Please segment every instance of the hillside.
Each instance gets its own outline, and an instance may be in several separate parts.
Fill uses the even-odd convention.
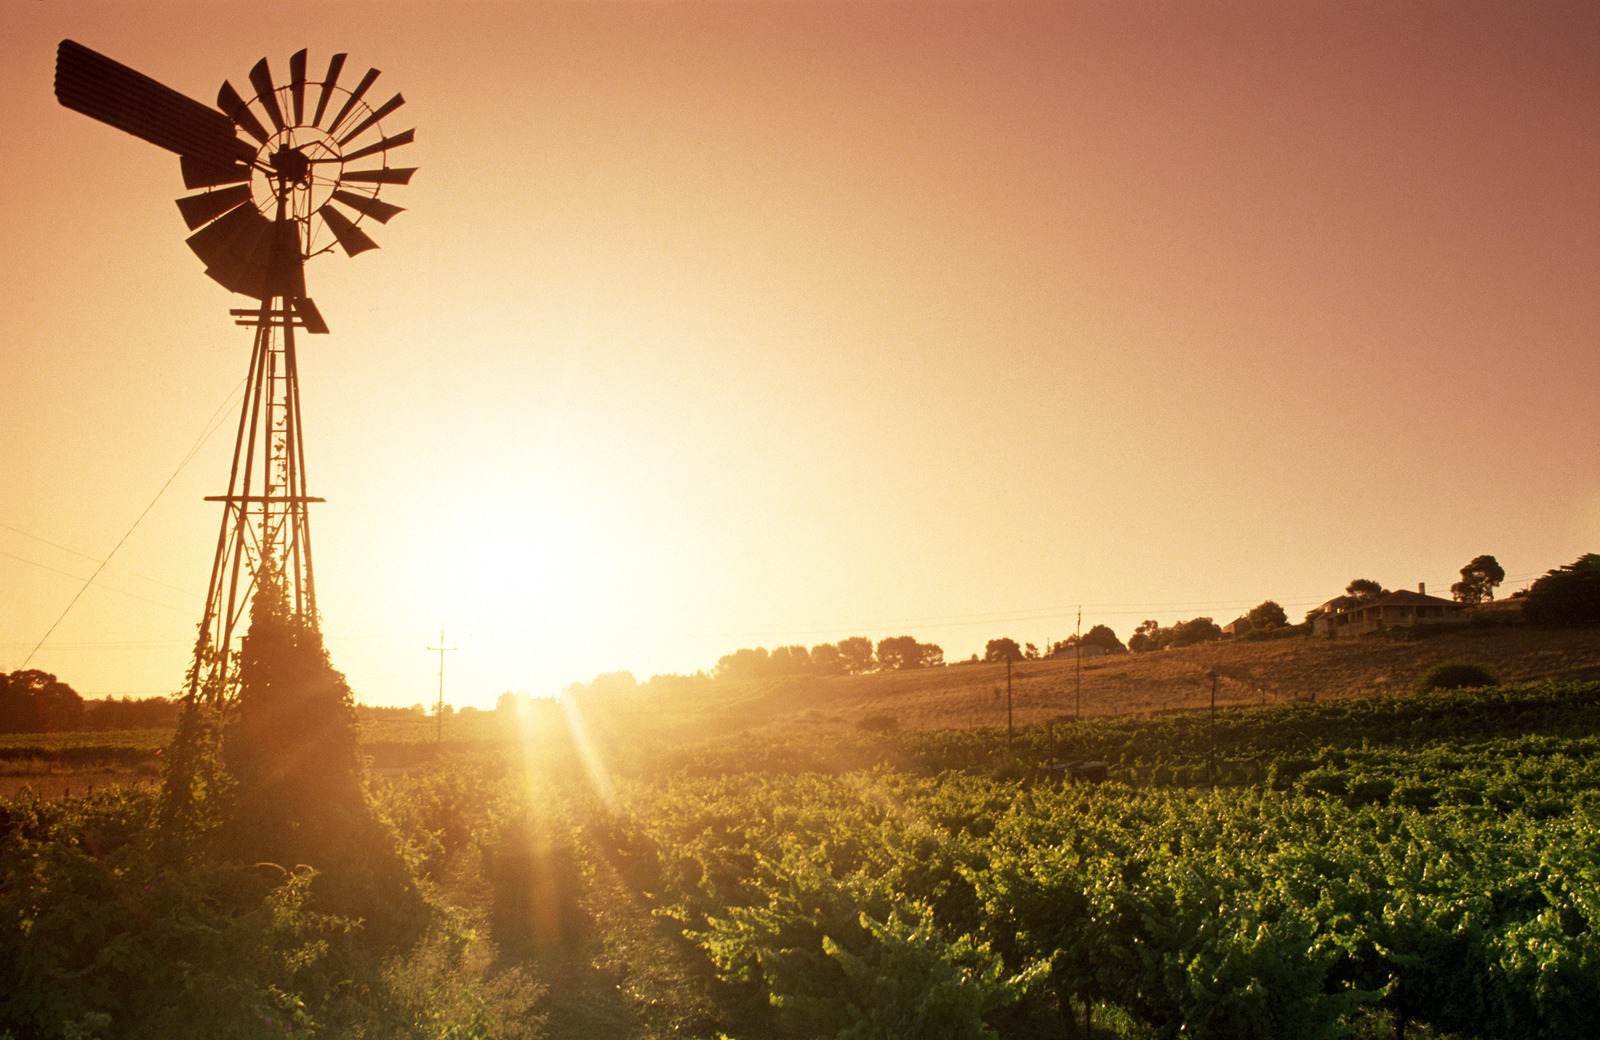
[[[1046,660],[1019,662],[1012,670],[1012,716],[1018,725],[1073,715],[1080,704],[1084,716],[1147,714],[1209,705],[1211,693],[1210,671],[1216,669],[1218,705],[1258,704],[1407,692],[1418,676],[1437,662],[1460,659],[1487,665],[1505,682],[1600,678],[1600,631],[1593,629],[1545,629],[1508,625],[1443,630],[1416,637],[1397,636],[1340,641],[1298,635],[1262,642],[1222,642],[1136,655],[1126,654],[1082,661]],[[833,677],[797,677],[713,682],[692,694],[664,701],[646,696],[616,704],[620,722],[673,739],[771,727],[889,724],[908,730],[1006,725],[1005,668],[994,664],[958,664],[930,670]]]

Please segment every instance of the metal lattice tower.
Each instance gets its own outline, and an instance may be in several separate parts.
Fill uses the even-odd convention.
[[[258,310],[232,310],[237,324],[256,328],[227,494],[206,499],[225,503],[188,694],[201,694],[210,703],[226,702],[231,696],[236,662],[231,658],[234,636],[247,612],[253,588],[267,570],[276,572],[295,618],[306,627],[319,627],[311,546],[308,504],[324,500],[308,495],[294,331],[305,323],[284,301],[266,300]]]

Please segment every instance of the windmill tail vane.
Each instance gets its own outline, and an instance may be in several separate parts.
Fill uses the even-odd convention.
[[[210,277],[229,291],[256,300],[255,306],[229,310],[238,324],[255,330],[227,494],[207,497],[224,507],[187,695],[223,707],[232,698],[237,665],[235,643],[255,589],[265,574],[276,577],[301,623],[319,627],[307,505],[322,501],[307,492],[295,333],[328,334],[329,326],[306,292],[305,265],[309,258],[339,249],[351,257],[378,247],[367,231],[404,210],[379,196],[385,187],[407,185],[416,168],[390,166],[389,153],[413,142],[415,130],[386,134],[382,122],[405,103],[400,93],[373,108],[368,97],[380,73],[371,68],[350,87],[341,79],[347,55],[334,53],[321,80],[308,79],[305,49],[289,57],[287,82],[276,79],[265,57],[249,71],[250,98],[224,80],[214,109],[73,40],[60,41],[54,90],[60,104],[178,155],[183,185],[193,193],[175,200],[189,235],[186,241]]]

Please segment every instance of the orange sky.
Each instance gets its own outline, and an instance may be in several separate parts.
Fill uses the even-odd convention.
[[[1231,617],[1270,597],[1296,618],[1358,576],[1444,594],[1472,556],[1496,554],[1512,589],[1600,544],[1600,9],[1591,3],[371,4],[263,5],[41,2],[12,5],[0,69],[0,340],[8,423],[0,448],[0,670],[19,668],[101,559],[127,540],[32,660],[88,695],[168,693],[182,680],[207,581],[231,443],[226,430],[195,445],[244,377],[249,339],[226,314],[241,303],[201,274],[173,199],[184,193],[175,156],[59,106],[50,91],[56,42],[69,36],[206,103],[265,54],[277,68],[304,46],[316,71],[336,49],[409,100],[384,128],[417,128],[414,183],[384,196],[409,210],[375,232],[381,251],[309,264],[308,286],[334,331],[300,350],[304,411],[320,601],[333,659],[368,703],[432,702],[440,628],[451,645],[445,699],[489,705],[502,689],[548,693],[606,670],[693,672],[738,647],[912,634],[961,659],[999,635],[1042,644],[1083,624]]]

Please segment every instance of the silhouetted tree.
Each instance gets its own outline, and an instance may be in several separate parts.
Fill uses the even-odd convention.
[[[1222,634],[1221,628],[1210,617],[1201,617],[1176,623],[1172,628],[1160,630],[1156,638],[1158,645],[1163,648],[1167,646],[1182,647],[1204,642],[1221,640]]]
[[[991,639],[987,642],[983,659],[985,662],[1002,663],[1008,660],[1015,662],[1023,659],[1023,651],[1015,640],[1008,638]]]
[[[1281,627],[1287,624],[1287,616],[1283,607],[1275,601],[1267,600],[1250,610],[1247,617],[1253,630],[1267,630]]]
[[[830,642],[811,647],[810,656],[812,669],[815,673],[823,675],[835,675],[844,673],[847,669],[847,663],[838,646]]]
[[[588,684],[587,692],[592,697],[612,697],[623,696],[637,692],[638,681],[631,671],[622,670],[598,675]]]
[[[873,643],[869,638],[858,636],[844,639],[838,643],[838,649],[845,663],[846,670],[852,674],[859,674],[872,670],[875,662]]]
[[[771,671],[775,675],[799,675],[809,673],[812,669],[811,656],[806,647],[798,645],[776,647],[770,654]]]
[[[880,670],[903,670],[943,665],[943,649],[935,644],[921,644],[909,635],[882,639],[877,645],[877,657]]]
[[[1460,603],[1477,604],[1487,600],[1493,601],[1493,591],[1505,578],[1504,569],[1492,555],[1479,555],[1461,569],[1461,580],[1451,586],[1452,595]]]
[[[1146,619],[1139,624],[1129,639],[1127,645],[1129,650],[1136,653],[1140,653],[1158,649],[1159,645],[1157,639],[1158,634],[1161,630],[1158,621],[1151,619]]]
[[[765,647],[743,648],[720,658],[712,673],[715,679],[743,679],[763,677],[771,673],[770,654]]]
[[[96,731],[170,727],[175,725],[181,705],[177,698],[155,696],[146,698],[114,697],[84,701],[83,728]]]
[[[0,676],[0,732],[55,732],[75,730],[81,726],[84,712],[84,701],[78,693],[51,673],[31,669],[15,671],[6,676]]]
[[[1388,594],[1388,590],[1379,583],[1369,579],[1360,578],[1350,582],[1345,591],[1346,595],[1358,600],[1365,600]]]
[[[1125,653],[1127,649],[1111,628],[1102,624],[1098,624],[1082,635],[1081,644],[1088,646],[1099,646],[1111,653]]]
[[[1551,571],[1534,582],[1524,596],[1523,616],[1530,622],[1551,625],[1570,625],[1600,622],[1600,554],[1588,553],[1570,564]]]

